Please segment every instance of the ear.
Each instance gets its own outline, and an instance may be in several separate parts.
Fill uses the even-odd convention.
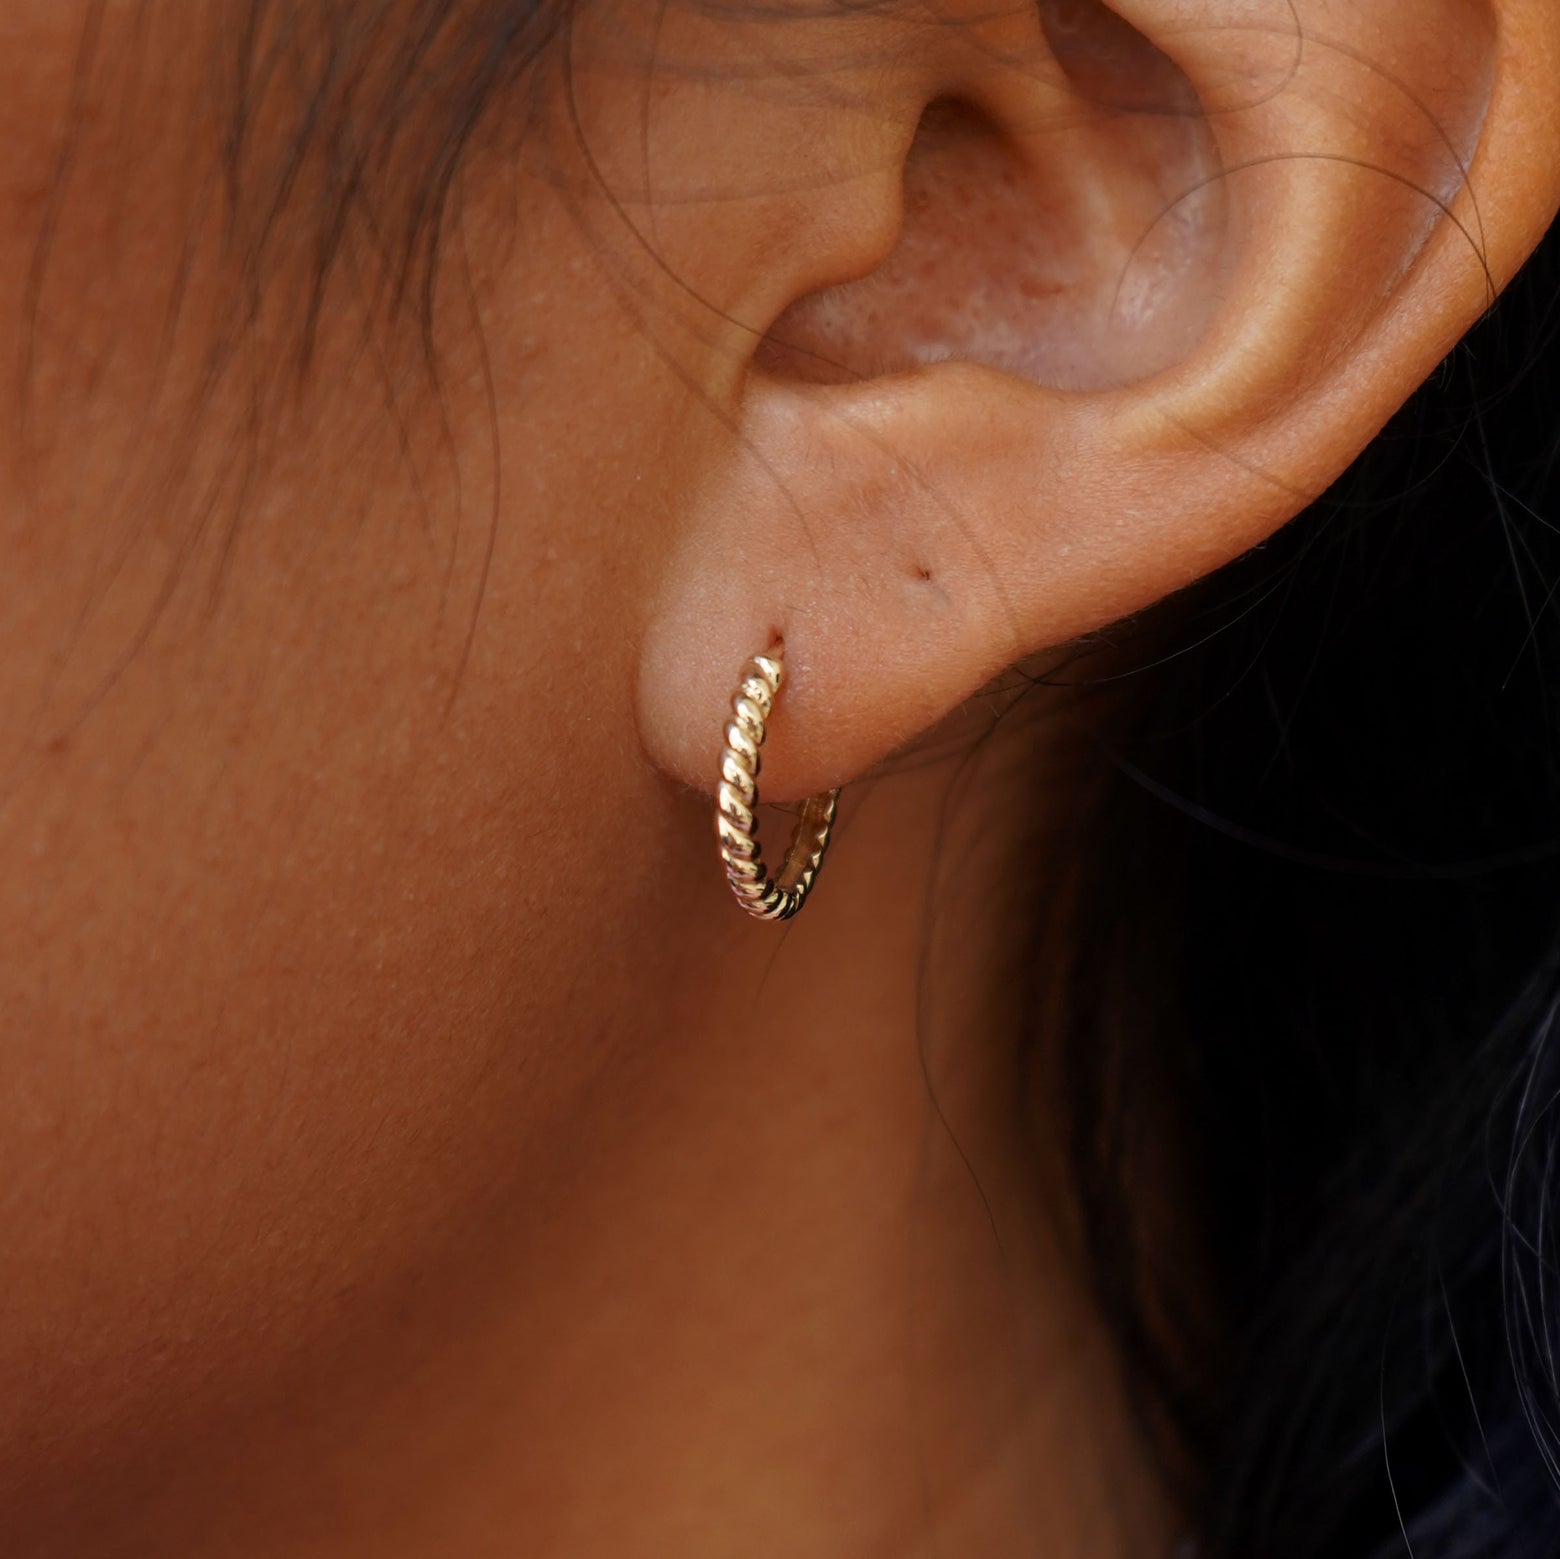
[[[711,788],[729,690],[746,657],[783,638],[790,677],[765,758],[766,799],[795,798],[851,779],[932,724],[1012,661],[1140,610],[1261,541],[1324,490],[1440,361],[1537,243],[1560,204],[1560,5],[1541,0],[1054,0],[999,15],[973,3],[933,25],[900,7],[794,19],[767,42],[815,65],[826,49],[815,29],[879,30],[810,102],[808,153],[835,175],[804,180],[752,210],[752,243],[728,245],[742,265],[699,280],[726,302],[736,357],[701,384],[724,430],[663,569],[644,645],[639,710],[647,750],[671,775]],[[746,145],[781,99],[744,95]]]

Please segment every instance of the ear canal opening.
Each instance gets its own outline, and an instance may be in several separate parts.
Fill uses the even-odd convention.
[[[872,274],[795,299],[774,322],[755,355],[755,371],[774,378],[821,384],[858,382],[946,361],[979,363],[1058,389],[1092,390],[1139,382],[1179,362],[1203,334],[1218,302],[1225,240],[1225,202],[1215,142],[1188,82],[1169,60],[1094,0],[1070,0],[1046,69],[999,62],[992,82],[927,104],[903,166],[902,225],[894,247]]]

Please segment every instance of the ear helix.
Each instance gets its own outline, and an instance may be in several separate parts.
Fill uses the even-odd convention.
[[[809,797],[779,872],[771,877],[762,858],[754,809],[758,801],[757,782],[767,722],[784,681],[783,646],[753,657],[743,668],[731,702],[731,717],[725,726],[715,822],[720,854],[732,890],[740,906],[753,917],[774,922],[790,919],[802,909],[817,878],[828,846],[839,793],[838,788]]]

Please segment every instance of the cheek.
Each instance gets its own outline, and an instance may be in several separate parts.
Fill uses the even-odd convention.
[[[268,1368],[322,1324],[340,1292],[395,1285],[410,1269],[429,1264],[501,1178],[509,1184],[557,1100],[592,1060],[558,1053],[568,1025],[601,1032],[614,1022],[613,993],[582,979],[577,943],[592,849],[630,854],[609,828],[583,839],[567,823],[565,774],[600,758],[539,708],[512,707],[503,726],[411,717],[420,684],[388,678],[354,710],[351,689],[322,667],[316,685],[254,700],[239,723],[164,717],[138,764],[118,735],[129,712],[119,704],[16,794],[0,899],[7,955],[0,977],[6,1033],[0,1090],[0,1467],[18,1465],[3,1445],[20,1432],[40,1443],[180,1400],[253,1367]]]
[[[0,1013],[0,1466],[26,1482],[58,1477],[148,1420],[194,1425],[328,1336],[360,1336],[430,1270],[455,1264],[528,1215],[531,1187],[566,1144],[567,1103],[643,1024],[633,1001],[654,948],[651,929],[602,938],[605,908],[653,894],[667,797],[638,758],[631,717],[638,571],[634,548],[670,499],[647,475],[679,436],[652,415],[661,387],[626,373],[615,410],[541,363],[524,387],[498,387],[505,486],[417,502],[393,451],[365,504],[324,503],[306,479],[265,498],[238,531],[219,604],[203,616],[190,605],[210,581],[196,569],[129,656],[123,653],[132,612],[98,617],[75,641],[76,663],[120,668],[87,714],[51,704],[0,809]],[[72,620],[73,588],[14,576],[4,586],[27,594],[51,643]],[[0,669],[0,706],[38,708],[38,679]],[[582,457],[607,416],[625,433],[594,461]],[[463,470],[482,470],[485,432],[472,434]],[[149,593],[167,562],[154,548],[145,560]]]

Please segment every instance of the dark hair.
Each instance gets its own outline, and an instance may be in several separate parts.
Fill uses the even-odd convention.
[[[1175,628],[1137,679],[1129,728],[1115,738],[1113,786],[1090,839],[1073,987],[1074,1156],[1100,1287],[1140,1388],[1194,1454],[1203,1553],[1223,1559],[1364,1559],[1410,1551],[1418,1559],[1536,1559],[1560,1548],[1560,1229],[1560,669],[1560,231],[1554,232],[1497,308],[1325,499],[1285,533],[1172,606]],[[1222,1325],[1201,1325],[1176,1252],[1154,1255],[1133,1234],[1132,1150],[1168,1094],[1193,1155]],[[1155,987],[1135,1000],[1141,968]]]
[[[307,289],[295,316],[301,328],[300,356],[307,366],[328,289],[342,266],[350,267],[352,291],[378,316],[414,310],[426,336],[434,328],[434,286],[462,169],[481,130],[495,130],[500,109],[510,116],[515,140],[523,136],[528,106],[514,100],[546,46],[570,22],[570,5],[564,0],[239,0],[219,58],[216,98],[227,110],[223,150],[231,252],[240,257],[252,306],[285,265],[277,265],[278,249],[300,262],[289,273]],[[297,232],[309,235],[295,250]]]
[[[1074,1166],[1100,1293],[1147,1414],[1191,1457],[1201,1552],[1210,1559],[1371,1559],[1410,1546],[1417,1559],[1535,1559],[1560,1547],[1560,1254],[1551,1205],[1560,1194],[1560,868],[1560,434],[1559,239],[1552,239],[1497,309],[1318,508],[1264,548],[1173,604],[1108,750],[1113,776],[1084,856],[1068,983]],[[258,268],[277,225],[307,198],[316,212],[310,319],[355,222],[386,257],[391,300],[428,290],[457,170],[474,134],[568,13],[538,0],[243,0],[229,37],[230,171],[244,251]],[[1168,1098],[1193,1156],[1199,1210],[1197,1277],[1214,1276],[1216,1322],[1183,1290],[1190,1263],[1139,1235],[1132,1166]],[[249,131],[276,76],[271,52],[302,40],[317,90],[289,113],[283,159],[260,175]]]

